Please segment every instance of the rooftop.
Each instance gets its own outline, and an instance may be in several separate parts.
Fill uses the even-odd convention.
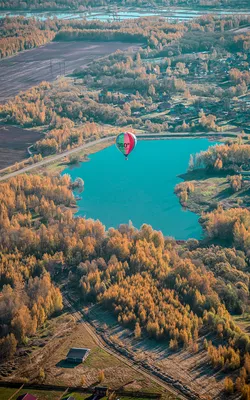
[[[90,349],[86,348],[71,348],[68,353],[67,356],[67,358],[82,358],[86,356],[90,351]]]
[[[20,396],[19,396],[17,400],[37,400],[37,398],[32,395],[28,393],[22,395]]]

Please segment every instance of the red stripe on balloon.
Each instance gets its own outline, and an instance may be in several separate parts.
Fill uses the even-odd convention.
[[[133,138],[132,134],[129,134],[130,142],[130,152],[134,149],[135,143],[134,136]]]
[[[124,148],[124,152],[127,157],[128,154],[130,145],[129,136],[127,133],[124,133],[124,146],[125,144]]]

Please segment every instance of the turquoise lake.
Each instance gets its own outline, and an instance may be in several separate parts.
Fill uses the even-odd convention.
[[[216,143],[203,139],[172,139],[170,140],[138,141],[137,146],[127,161],[114,145],[90,156],[90,162],[80,163],[77,167],[65,169],[63,173],[69,174],[74,181],[78,176],[82,178],[85,184],[84,191],[81,195],[82,199],[77,202],[79,209],[77,215],[100,220],[107,227],[117,227],[121,224],[132,221],[133,225],[138,228],[144,223],[150,224],[154,229],[162,231],[165,236],[171,236],[181,240],[192,238],[202,238],[202,229],[198,222],[199,216],[182,208],[177,197],[174,193],[174,188],[176,184],[182,181],[178,176],[187,170],[190,155],[204,150]]]

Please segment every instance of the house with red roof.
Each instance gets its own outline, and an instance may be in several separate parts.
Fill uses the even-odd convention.
[[[34,396],[28,393],[24,394],[18,397],[17,400],[36,400],[38,399]]]

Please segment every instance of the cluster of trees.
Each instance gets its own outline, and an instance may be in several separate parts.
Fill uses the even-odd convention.
[[[7,358],[14,354],[17,345],[25,342],[27,337],[34,335],[38,327],[42,325],[51,315],[62,309],[62,297],[59,289],[53,285],[48,271],[59,262],[61,257],[59,253],[47,253],[43,245],[44,241],[42,237],[43,227],[42,220],[45,224],[50,218],[59,218],[62,214],[59,208],[59,204],[69,205],[74,200],[68,186],[68,179],[62,181],[46,177],[30,176],[21,176],[6,183],[1,183],[0,206],[0,285],[1,290],[0,303],[0,325],[1,329],[0,350],[2,357]],[[33,220],[33,216],[37,216],[42,219],[38,225]],[[40,241],[41,247],[35,252],[37,241]],[[39,224],[41,230],[37,228]]]
[[[229,73],[230,79],[234,82],[238,83],[245,82],[246,85],[249,85],[250,83],[250,72],[248,71],[240,71],[239,69],[235,68],[234,68],[229,71]]]
[[[135,24],[135,21],[109,22],[78,20],[73,21],[52,19],[41,21],[31,18],[16,17],[12,18],[6,17],[1,20],[0,27],[0,58],[12,55],[20,51],[44,45],[54,39],[59,40],[95,40],[93,41],[114,40],[147,43],[149,47],[156,48],[159,46],[165,45],[172,41],[180,38],[186,29],[183,23],[174,25],[160,19],[139,19]]]
[[[232,244],[238,248],[243,250],[248,251],[250,240],[250,213],[248,209],[243,208],[234,208],[225,210],[219,206],[215,211],[202,215],[201,220],[204,227],[209,238],[213,239],[218,238]]]
[[[23,175],[0,184],[0,287],[1,291],[0,302],[0,358],[10,358],[14,353],[18,344],[25,343],[27,338],[35,334],[37,328],[42,325],[52,315],[62,309],[62,297],[59,289],[54,286],[50,276],[55,274],[58,268],[62,270],[65,264],[77,265],[81,260],[85,260],[94,250],[96,241],[104,235],[104,229],[99,222],[75,220],[71,212],[64,210],[75,202],[70,187],[70,180],[68,176],[61,178],[53,178],[46,176],[29,176]],[[86,255],[82,257],[81,253]]]
[[[233,192],[235,192],[239,191],[242,187],[243,183],[242,179],[242,175],[234,175],[232,176],[228,176],[228,181],[230,185],[231,189],[232,187]]]
[[[53,40],[55,36],[55,32],[47,27],[45,23],[40,23],[33,19],[26,19],[20,17],[12,19],[6,18],[2,19],[0,25],[0,59],[5,57],[10,56],[18,52],[36,47],[41,46]]]
[[[203,265],[213,273],[217,280],[215,286],[217,292],[230,313],[244,313],[247,309],[248,305],[249,287],[249,280],[248,267],[245,254],[242,250],[237,250],[234,248],[224,248],[212,245],[206,248],[206,252],[204,249],[198,247],[198,242],[193,240],[188,242],[188,249],[185,249],[182,255],[192,260],[195,265]]]
[[[103,250],[103,257],[80,263],[75,271],[71,275],[71,284],[78,285],[79,280],[82,298],[86,301],[99,302],[114,313],[120,323],[133,330],[136,338],[146,335],[159,340],[167,340],[171,349],[175,350],[183,346],[199,351],[199,347],[197,341],[201,333],[209,332],[211,337],[216,337],[215,343],[204,341],[204,346],[213,367],[224,371],[237,370],[242,366],[250,350],[250,340],[233,321],[229,313],[244,313],[248,304],[249,292],[249,275],[247,269],[247,258],[243,251],[215,246],[211,246],[205,249],[200,247],[199,242],[195,240],[190,240],[180,248],[147,225],[143,225],[139,232],[131,226],[121,226],[118,231],[114,229],[108,230]]]
[[[244,168],[248,168],[249,164],[250,156],[250,144],[242,144],[231,142],[233,143],[211,146],[207,151],[203,151],[196,155],[194,161],[194,167],[207,168],[213,170],[231,170],[240,171]]]
[[[108,40],[116,40],[146,43],[150,48],[161,48],[173,41],[180,39],[185,31],[187,30],[186,26],[182,23],[176,24],[172,24],[161,18],[142,18],[135,20],[125,20],[118,23],[117,22],[105,23],[101,23],[97,29],[93,29],[93,24],[83,22],[81,24],[73,22],[69,23],[60,29],[56,37],[57,40],[95,40],[99,41]]]
[[[105,123],[115,123],[116,119],[126,116],[126,111],[107,104],[100,104],[95,100],[87,95],[82,99],[81,92],[65,81],[62,81],[56,86],[43,81],[39,86],[31,89],[5,104],[0,106],[0,114],[8,122],[18,124],[25,127],[49,125],[49,131],[45,137],[36,143],[34,149],[39,153],[44,156],[65,150],[83,143],[87,140],[101,137],[108,133],[114,133],[114,128],[107,129],[99,124],[95,123],[94,120]]]
[[[216,116],[211,114],[207,115],[206,116],[202,109],[201,112],[199,114],[199,123],[202,129],[208,131],[220,131],[220,129],[216,124]]]
[[[5,335],[0,342],[0,352],[2,347],[3,354],[5,358],[9,357],[15,352],[17,344],[24,343],[27,338],[35,334],[38,327],[43,325],[47,318],[57,312],[61,311],[63,307],[61,294],[59,289],[52,284],[49,273],[45,273],[38,276],[34,272],[34,279],[31,275],[30,278],[25,277],[23,280],[19,280],[13,288],[8,284],[4,285],[1,293],[0,308],[0,312],[1,336]],[[6,268],[6,258],[10,258],[7,263],[15,262],[17,270],[19,264],[22,269],[22,264],[26,263],[25,267],[29,274],[33,268],[29,269],[29,260],[24,260],[20,259],[20,254],[11,254],[6,257],[6,255],[1,255],[0,262],[0,266],[5,263]],[[32,267],[38,267],[36,259],[34,257]],[[8,350],[3,348],[8,345]],[[11,338],[11,343],[9,343]]]
[[[164,238],[162,234],[144,224],[139,231],[131,225],[122,225],[117,229],[110,228],[107,232],[100,222],[74,217],[69,207],[76,202],[70,190],[72,184],[68,175],[57,177],[30,175],[21,175],[0,184],[0,286],[2,290],[0,300],[0,321],[1,327],[0,350],[3,357],[12,357],[18,343],[25,342],[48,317],[63,307],[60,292],[51,282],[51,277],[68,274],[69,284],[79,288],[79,294],[86,301],[98,302],[115,314],[119,322],[133,330],[135,337],[148,336],[167,341],[172,351],[183,346],[199,350],[198,337],[206,332],[216,336],[216,342],[204,344],[213,367],[226,370],[237,369],[244,364],[244,359],[250,350],[250,341],[233,321],[229,312],[243,313],[248,306],[248,295],[249,277],[247,269],[247,243],[243,249],[238,240],[246,240],[247,223],[250,219],[250,212],[246,210],[235,210],[234,223],[227,223],[228,214],[213,219],[211,215],[204,216],[204,224],[210,235],[222,224],[221,232],[231,229],[231,238],[240,250],[211,246],[204,251],[197,240],[191,240],[179,247],[174,240]]]
[[[185,205],[188,199],[189,194],[193,192],[194,192],[195,188],[193,183],[191,182],[181,182],[181,183],[176,185],[175,188],[175,192],[176,194],[179,198],[182,205]]]

